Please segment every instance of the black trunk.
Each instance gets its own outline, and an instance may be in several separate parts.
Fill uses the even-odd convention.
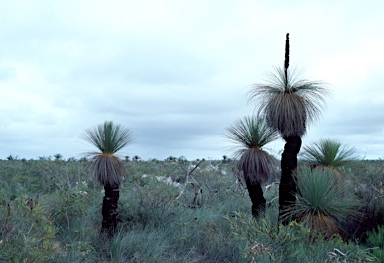
[[[298,136],[290,136],[285,138],[286,142],[282,155],[281,162],[281,168],[282,172],[281,177],[279,191],[279,217],[282,223],[286,226],[289,222],[289,219],[283,218],[282,216],[289,206],[295,203],[296,199],[297,188],[296,183],[294,179],[294,173],[297,168],[297,156],[300,150],[301,146],[301,138]]]
[[[263,191],[260,183],[256,182],[251,182],[248,180],[246,180],[246,183],[249,195],[251,199],[252,205],[252,213],[253,217],[257,218],[259,216],[260,212],[264,212],[266,203],[266,201],[263,195]]]
[[[110,238],[113,237],[115,231],[117,227],[118,219],[118,208],[119,190],[119,186],[117,185],[112,185],[108,184],[104,186],[105,191],[105,195],[103,199],[102,213],[103,217],[101,233],[102,236],[106,236]]]

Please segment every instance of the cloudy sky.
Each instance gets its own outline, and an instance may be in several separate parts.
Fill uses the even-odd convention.
[[[304,146],[321,138],[333,138],[356,148],[361,158],[371,159],[384,158],[384,1],[281,1],[218,1],[182,0],[69,1],[49,1],[15,0],[0,2],[0,159],[4,159],[11,154],[20,158],[36,158],[61,153],[65,158],[78,157],[92,148],[80,138],[83,131],[109,119],[132,130],[134,141],[123,154],[131,156],[137,155],[146,160],[151,158],[164,159],[170,156],[184,156],[188,159],[204,158],[221,159],[224,154],[230,156],[229,145],[223,134],[226,128],[239,118],[252,113],[252,104],[247,103],[247,93],[253,83],[263,83],[274,66],[282,66],[284,61],[285,34],[289,32],[291,41],[291,66],[304,70],[301,77],[328,82],[332,94],[321,120],[311,126],[303,140]],[[282,140],[269,145],[268,150],[276,156],[280,155],[283,144]]]

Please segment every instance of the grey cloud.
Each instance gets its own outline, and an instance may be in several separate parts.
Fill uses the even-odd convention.
[[[170,155],[192,158],[220,157],[229,153],[224,146],[223,130],[237,119],[252,112],[246,101],[247,84],[263,82],[263,74],[283,61],[285,33],[292,32],[292,61],[300,66],[313,68],[322,56],[334,56],[343,51],[341,58],[350,58],[349,50],[369,52],[370,41],[379,41],[379,28],[372,22],[382,22],[382,17],[373,12],[374,17],[353,16],[365,14],[373,8],[365,5],[363,10],[352,9],[345,0],[335,7],[324,3],[300,5],[296,3],[280,6],[277,13],[274,5],[254,4],[243,2],[229,4],[218,2],[202,5],[198,3],[186,7],[182,4],[159,2],[161,9],[153,13],[142,13],[150,10],[145,2],[103,3],[57,1],[53,3],[24,3],[10,2],[1,10],[0,73],[0,87],[2,91],[12,89],[12,93],[3,93],[2,119],[0,125],[0,159],[11,153],[30,158],[59,152],[67,157],[76,156],[90,148],[78,137],[86,129],[109,119],[124,125],[132,130],[136,141],[126,150],[128,155],[138,154],[144,158],[164,158]],[[333,101],[321,120],[313,125],[304,140],[309,142],[322,137],[337,137],[375,156],[380,156],[383,143],[382,92],[382,63],[378,62],[368,70],[364,68],[351,74],[339,68],[348,66],[340,59],[337,65],[321,65],[315,75],[325,75],[339,80],[339,72],[348,77],[348,82],[341,80]],[[318,9],[320,14],[330,14],[327,20],[317,23],[316,19],[301,16]],[[271,144],[271,150],[278,155],[284,143]],[[359,40],[351,41],[343,36],[359,35]],[[281,14],[288,14],[296,19],[288,20],[280,18]],[[266,28],[262,21],[267,18],[273,18]],[[358,86],[357,82],[365,84],[363,93]]]

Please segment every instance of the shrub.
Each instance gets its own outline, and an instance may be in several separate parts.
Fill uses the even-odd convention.
[[[378,226],[376,230],[377,231],[371,231],[367,233],[368,235],[367,240],[367,244],[371,246],[376,249],[373,252],[373,254],[377,257],[380,262],[384,262],[384,226]]]
[[[1,230],[0,235],[0,258],[2,262],[43,262],[51,258],[56,251],[60,249],[60,245],[55,242],[55,236],[57,232],[57,228],[54,226],[53,222],[46,212],[45,207],[38,205],[31,210],[29,206],[25,203],[30,199],[25,196],[22,198],[19,197],[12,201],[9,206],[7,204],[6,213],[0,213],[0,226]]]

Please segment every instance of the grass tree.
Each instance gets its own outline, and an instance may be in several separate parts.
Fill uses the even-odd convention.
[[[244,178],[247,186],[248,192],[252,202],[252,214],[255,218],[259,215],[260,211],[263,211],[265,207],[266,201],[263,195],[262,185],[268,178],[275,168],[275,159],[264,150],[263,147],[270,142],[278,138],[278,132],[266,125],[264,118],[258,117],[245,117],[237,121],[231,127],[227,128],[227,132],[226,136],[231,142],[235,144],[234,149],[235,150],[234,155],[237,160],[238,158],[238,169],[243,172]]]
[[[118,209],[119,189],[125,170],[124,165],[116,153],[128,145],[131,141],[131,134],[129,130],[120,125],[116,125],[111,121],[107,121],[94,128],[87,129],[82,137],[98,150],[87,154],[90,157],[93,164],[95,177],[104,187],[105,193],[103,200],[102,213],[103,217],[101,233],[104,236],[112,237],[117,226],[118,220]]]
[[[63,156],[59,153],[56,154],[52,156],[55,158],[55,161],[59,161],[63,159],[62,158]]]
[[[297,167],[297,156],[300,150],[302,141],[301,138],[306,132],[308,125],[318,118],[325,103],[325,99],[327,94],[327,90],[324,83],[319,81],[311,81],[304,79],[299,79],[294,71],[289,71],[289,34],[286,35],[285,57],[284,68],[277,68],[271,74],[269,82],[265,84],[255,84],[249,93],[249,100],[255,102],[257,111],[265,116],[267,124],[271,127],[278,130],[283,138],[286,142],[281,159],[281,168],[282,172],[279,190],[279,204],[280,216],[282,210],[296,201],[296,195],[297,189],[294,177],[294,172]],[[282,223],[286,224],[289,222],[283,221]]]
[[[354,148],[343,145],[337,140],[327,139],[321,139],[311,145],[303,147],[303,152],[301,156],[304,162],[308,164],[313,168],[330,169],[334,173],[338,180],[338,182],[342,182],[343,176],[340,170],[341,167],[346,167],[351,166],[357,162],[356,150]]]
[[[298,169],[296,180],[298,189],[297,202],[283,211],[282,217],[287,220],[294,218],[303,223],[309,228],[321,233],[325,238],[329,238],[334,234],[338,234],[346,222],[354,218],[357,214],[359,201],[355,195],[350,191],[346,192],[344,187],[340,184],[336,184],[336,179],[333,175],[332,171],[328,169],[323,170],[319,169],[311,169],[307,166],[303,166]]]

